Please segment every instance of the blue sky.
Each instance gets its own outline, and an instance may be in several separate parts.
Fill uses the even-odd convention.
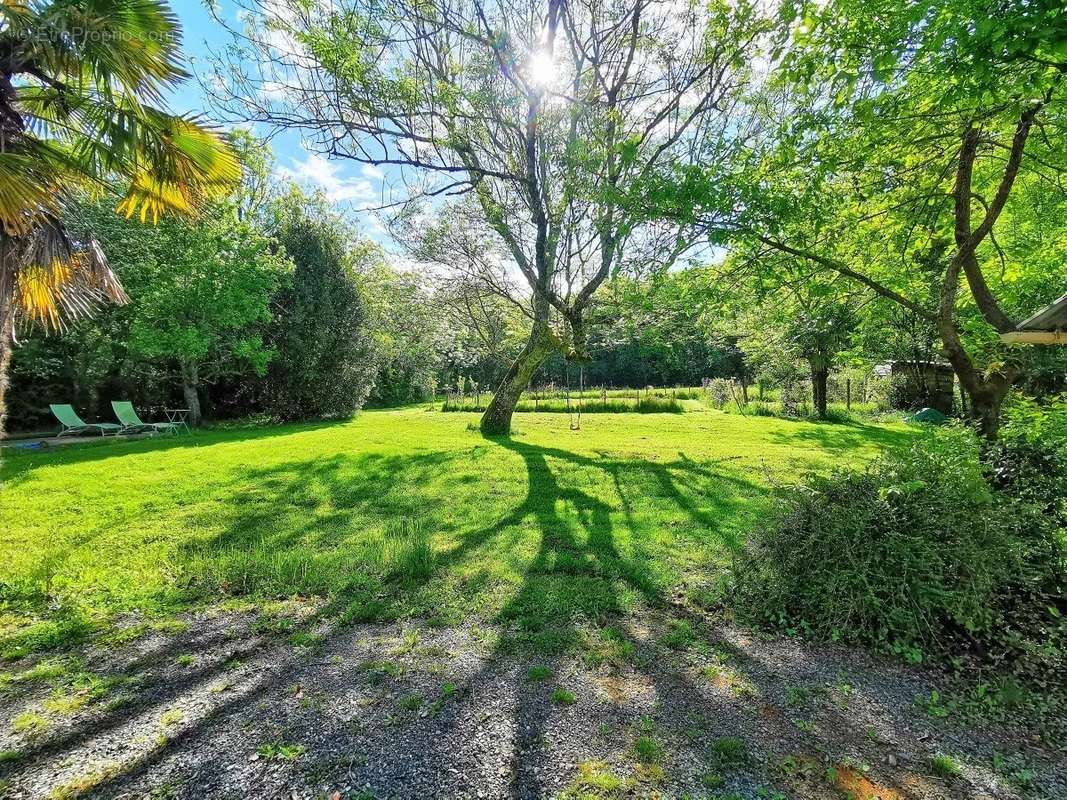
[[[305,150],[298,135],[282,133],[272,139],[278,177],[292,179],[309,189],[322,189],[339,210],[345,211],[358,223],[365,233],[391,249],[391,242],[372,214],[360,209],[381,203],[383,170],[340,160],[329,161]],[[197,73],[206,72],[209,50],[220,51],[230,40],[230,34],[215,21],[201,0],[169,0],[183,27],[183,48],[191,70]],[[170,108],[176,112],[192,112],[210,114],[209,105],[195,79],[185,83],[175,91],[170,99]],[[230,0],[217,0],[218,15],[237,27],[238,7]]]

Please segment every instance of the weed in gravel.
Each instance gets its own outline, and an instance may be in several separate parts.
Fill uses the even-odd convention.
[[[552,692],[551,698],[552,702],[561,705],[573,705],[576,701],[576,697],[573,692],[562,688],[558,688]]]
[[[394,662],[382,660],[369,660],[360,663],[357,668],[359,671],[368,673],[371,682],[377,684],[382,682],[387,678],[398,678],[403,672],[403,668]]]
[[[422,695],[417,693],[413,693],[402,698],[398,703],[399,707],[408,711],[417,711],[423,705],[424,699]]]
[[[637,756],[642,762],[649,763],[655,763],[659,762],[663,754],[662,746],[653,738],[649,736],[641,736],[636,739],[634,743],[634,750]]]
[[[279,742],[272,742],[261,745],[256,752],[259,757],[269,761],[288,761],[292,762],[298,760],[306,751],[306,747],[299,744],[290,744]]]
[[[20,733],[30,737],[42,735],[50,726],[48,719],[36,711],[26,711],[19,714],[12,720],[11,728],[14,733]]]
[[[264,613],[255,621],[252,627],[253,632],[271,635],[284,635],[292,632],[295,622],[292,618],[280,617],[270,614]]]
[[[114,763],[76,777],[55,787],[49,795],[49,800],[74,800],[83,796],[102,783],[120,774],[122,768],[120,764]]]
[[[195,662],[195,656],[187,653],[179,655],[175,660],[175,663],[180,666],[192,666]]]
[[[665,780],[666,774],[662,766],[658,764],[639,762],[633,766],[633,776],[636,781],[640,783],[654,785],[661,783]]]
[[[756,789],[756,796],[761,800],[786,800],[786,796],[782,793],[759,785]]]
[[[456,694],[457,688],[456,684],[451,682],[445,682],[441,688],[441,696],[444,698],[450,698]]]
[[[747,761],[747,748],[744,740],[737,737],[723,737],[714,741],[711,745],[711,759],[720,769],[739,767]]]
[[[57,687],[49,698],[45,700],[43,704],[46,711],[57,714],[66,715],[74,714],[88,704],[92,698],[86,691],[66,691]]]
[[[720,775],[716,773],[707,773],[701,776],[700,781],[704,787],[710,790],[716,790],[722,787],[725,783],[725,779]]]
[[[80,668],[80,662],[74,659],[46,659],[21,672],[6,672],[0,673],[0,692],[4,692],[19,684],[57,679],[76,671]]]
[[[630,787],[628,782],[613,773],[608,765],[601,761],[586,761],[578,765],[578,774],[560,796],[560,800],[591,800],[598,797],[607,800],[625,797],[629,792]]]
[[[171,636],[186,632],[190,627],[190,623],[184,620],[176,619],[155,620],[151,625],[152,630],[166,635]]]
[[[419,630],[416,628],[409,628],[403,632],[402,643],[392,651],[396,655],[406,655],[414,652],[418,645],[419,639]]]
[[[156,785],[149,792],[147,800],[173,800],[177,795],[181,785],[170,781],[165,781]]]
[[[692,645],[697,636],[691,624],[686,620],[670,620],[668,633],[663,637],[662,642],[667,646],[673,649],[685,649]]]
[[[4,750],[0,752],[0,764],[9,764],[18,761],[22,756],[21,752],[16,750]]]
[[[961,772],[961,768],[958,762],[952,756],[945,754],[938,754],[930,758],[929,763],[932,770],[941,777],[950,778],[958,776]]]
[[[810,720],[797,720],[793,723],[797,729],[805,733],[813,735],[817,730],[816,724]]]
[[[123,693],[112,697],[104,703],[103,708],[107,713],[113,713],[131,705],[135,699],[135,695],[128,693]]]
[[[948,717],[951,713],[951,708],[943,702],[941,695],[937,690],[931,690],[929,696],[919,696],[915,701],[916,706],[920,707],[930,716],[936,718],[943,718]]]
[[[549,680],[553,675],[552,670],[546,666],[534,666],[529,669],[527,673],[528,680],[532,682],[543,682]]]
[[[786,686],[786,704],[790,707],[806,707],[810,705],[812,701],[814,693],[812,689],[801,686]]]
[[[1035,771],[1027,766],[1025,760],[1019,755],[1007,755],[994,751],[991,760],[991,764],[994,772],[1007,778],[1013,783],[1023,789],[1027,789],[1036,775]]]
[[[133,642],[141,638],[149,632],[151,626],[147,623],[141,623],[122,627],[117,627],[104,634],[99,638],[99,642],[104,645],[114,647],[122,646]]]
[[[606,627],[592,632],[583,631],[581,639],[581,655],[584,661],[591,667],[598,667],[606,663],[619,666],[637,661],[634,644],[615,627]]]
[[[310,649],[315,648],[322,644],[323,640],[323,636],[307,631],[295,631],[290,636],[289,640],[290,644],[296,647],[306,648]]]
[[[160,724],[166,727],[176,725],[182,721],[184,717],[183,711],[178,708],[171,708],[162,713],[159,720]]]

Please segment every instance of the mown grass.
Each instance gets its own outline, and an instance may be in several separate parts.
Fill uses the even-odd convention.
[[[596,395],[580,401],[573,397],[569,402],[566,398],[526,399],[519,401],[516,410],[521,413],[533,412],[561,414],[566,413],[576,413],[580,410],[585,413],[681,413],[686,410],[682,400],[669,397],[643,395],[627,397],[623,396],[605,399]],[[440,409],[445,412],[480,412],[485,410],[490,398],[489,394],[479,397],[466,397],[446,400]]]
[[[881,448],[902,443],[911,434],[900,425],[828,425],[721,414],[600,415],[572,432],[564,415],[521,415],[512,439],[486,439],[475,430],[476,416],[409,409],[366,412],[350,423],[208,430],[185,437],[100,444],[5,458],[0,511],[0,653],[7,658],[55,650],[105,630],[116,614],[136,608],[164,625],[167,615],[200,604],[243,598],[255,601],[297,594],[327,596],[351,620],[387,619],[415,615],[446,624],[470,615],[513,622],[512,629],[547,646],[565,646],[577,637],[576,620],[598,620],[660,602],[679,587],[711,584],[765,504],[770,486],[807,470],[871,457]]]

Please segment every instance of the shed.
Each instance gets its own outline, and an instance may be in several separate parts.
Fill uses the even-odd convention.
[[[878,365],[874,369],[874,374],[893,378],[895,386],[890,398],[891,405],[895,408],[914,411],[927,407],[933,408],[946,415],[952,415],[954,408],[954,389],[955,373],[949,363],[919,360],[897,360]]]
[[[1053,344],[1067,345],[1067,293],[1053,303],[1027,319],[1019,323],[1015,331],[1000,334],[1002,341],[1008,343]]]

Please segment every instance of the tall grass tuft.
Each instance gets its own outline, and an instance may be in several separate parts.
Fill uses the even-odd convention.
[[[412,518],[403,518],[390,525],[386,535],[385,556],[389,576],[415,583],[422,583],[429,579],[433,571],[435,558],[430,535],[421,520]]]

